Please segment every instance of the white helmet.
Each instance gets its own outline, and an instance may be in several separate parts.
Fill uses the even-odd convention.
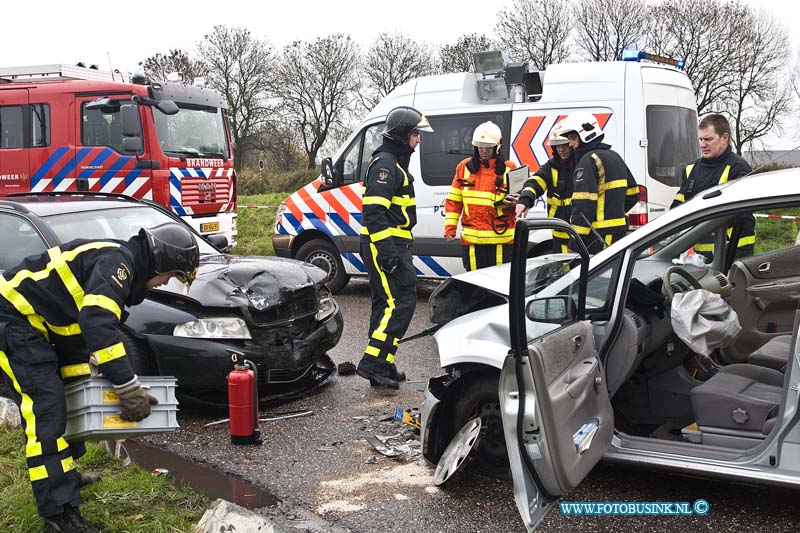
[[[568,139],[563,135],[564,131],[563,132],[562,125],[564,121],[563,119],[554,125],[547,140],[547,145],[553,147],[561,145],[564,145],[569,143]]]
[[[490,147],[495,147],[500,144],[502,135],[500,128],[490,120],[477,126],[473,134],[472,145],[476,147],[481,147],[485,148]]]
[[[561,126],[561,130],[560,135],[566,137],[569,133],[573,132],[577,133],[583,143],[588,143],[604,134],[596,118],[593,114],[586,112],[576,112],[569,115],[560,122]]]

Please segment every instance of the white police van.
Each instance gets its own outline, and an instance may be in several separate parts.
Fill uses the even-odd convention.
[[[346,285],[351,275],[366,274],[359,252],[362,183],[372,153],[381,143],[381,132],[387,112],[400,105],[411,106],[426,114],[435,132],[425,133],[408,167],[415,180],[418,223],[414,229],[414,264],[420,277],[443,278],[463,272],[459,240],[445,241],[443,205],[458,163],[473,154],[471,139],[475,126],[490,119],[503,129],[502,153],[507,159],[535,171],[551,157],[545,142],[554,123],[574,111],[589,111],[596,116],[605,133],[605,141],[625,159],[640,187],[640,203],[629,212],[630,227],[636,228],[666,211],[678,189],[685,164],[699,157],[697,139],[697,114],[693,88],[679,61],[635,51],[626,51],[626,61],[554,64],[541,72],[529,72],[524,63],[506,64],[496,52],[476,54],[477,73],[459,73],[423,77],[409,81],[391,92],[372,110],[332,158],[323,159],[321,177],[287,197],[277,213],[273,244],[277,255],[307,261],[329,271],[329,286],[335,293]],[[550,232],[542,232],[531,255],[551,250]],[[545,214],[543,199],[532,210],[533,216]]]

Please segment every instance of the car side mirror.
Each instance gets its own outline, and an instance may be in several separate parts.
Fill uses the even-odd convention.
[[[333,187],[337,187],[342,184],[341,175],[335,172],[331,158],[327,157],[322,159],[321,166],[321,175],[326,186]]]
[[[228,241],[226,236],[221,234],[213,234],[204,237],[206,241],[216,248],[225,252],[228,247]]]
[[[139,107],[133,102],[127,102],[120,105],[120,116],[122,136],[122,151],[125,153],[132,153],[137,154],[141,152],[143,147],[143,142],[141,132],[141,127],[139,111]]]
[[[539,298],[531,300],[526,304],[525,311],[526,317],[531,321],[543,323],[548,323],[563,324],[570,321],[576,316],[577,312],[574,300],[568,296],[554,296],[552,297]]]

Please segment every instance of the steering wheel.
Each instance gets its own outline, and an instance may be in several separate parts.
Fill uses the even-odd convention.
[[[688,281],[691,286],[696,289],[701,289],[703,288],[694,276],[693,276],[683,268],[679,266],[672,266],[665,271],[663,275],[662,291],[670,303],[674,297],[674,293],[671,286],[671,278],[673,274],[676,274]]]

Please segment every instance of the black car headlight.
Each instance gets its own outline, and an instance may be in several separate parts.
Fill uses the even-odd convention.
[[[174,336],[181,337],[213,339],[251,339],[252,337],[244,320],[233,317],[227,317],[225,318],[204,318],[176,325],[173,332]]]
[[[323,287],[318,292],[319,302],[318,310],[314,318],[318,321],[322,321],[333,315],[336,310],[336,303],[330,292],[327,288]]]

